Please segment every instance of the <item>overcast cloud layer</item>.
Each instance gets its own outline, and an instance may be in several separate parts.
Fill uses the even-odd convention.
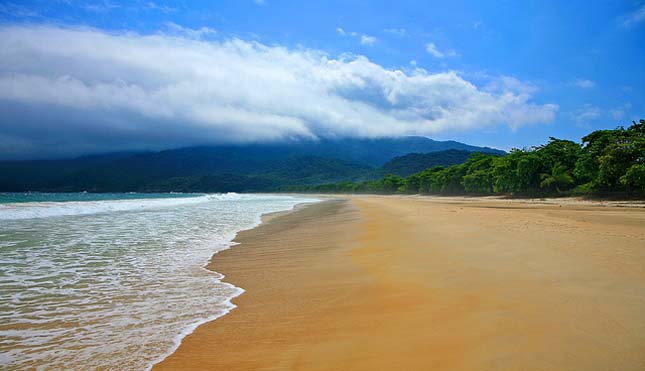
[[[440,132],[474,130],[499,125],[515,128],[527,124],[553,121],[557,106],[553,104],[538,105],[531,102],[532,87],[507,76],[479,88],[454,72],[430,73],[422,69],[404,71],[387,69],[360,56],[333,58],[320,51],[299,49],[294,50],[235,39],[220,41],[200,41],[197,36],[114,34],[92,29],[73,29],[50,26],[0,26],[0,158],[38,157],[130,149],[157,149],[196,144],[345,136],[368,137],[409,135],[432,135]]]

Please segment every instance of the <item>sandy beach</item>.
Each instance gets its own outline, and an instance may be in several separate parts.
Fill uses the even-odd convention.
[[[233,301],[238,307],[225,316],[197,328],[170,357],[155,366],[153,370],[393,370],[645,370],[645,209],[577,203],[540,203],[448,198],[354,196],[330,200],[267,219],[260,227],[238,234],[239,245],[215,255],[208,267],[227,276],[225,280],[247,291]]]

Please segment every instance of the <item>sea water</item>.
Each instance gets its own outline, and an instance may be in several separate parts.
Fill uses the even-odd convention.
[[[146,370],[173,351],[184,337],[200,324],[223,315],[233,308],[230,300],[241,293],[242,289],[222,281],[222,275],[205,269],[205,265],[214,253],[228,247],[238,231],[258,226],[262,213],[289,210],[297,204],[316,200],[280,195],[219,194],[208,195],[177,194],[0,194],[0,369],[87,370],[93,369]]]

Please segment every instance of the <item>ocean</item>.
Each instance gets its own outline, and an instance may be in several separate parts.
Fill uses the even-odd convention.
[[[26,194],[0,194],[0,369],[30,369],[85,370],[93,369],[146,370],[176,349],[182,339],[200,324],[224,315],[234,307],[229,301],[244,290],[222,281],[223,276],[203,268],[214,253],[230,247],[237,232],[257,226],[263,213],[291,210],[296,205],[317,200],[294,196],[262,194],[101,194],[79,193],[59,194],[30,193]]]

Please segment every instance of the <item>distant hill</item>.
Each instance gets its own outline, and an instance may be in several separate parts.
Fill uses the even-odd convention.
[[[205,192],[261,192],[274,191],[292,186],[315,185],[326,183],[332,179],[336,182],[343,181],[364,181],[378,178],[382,173],[377,169],[364,165],[357,164],[341,160],[310,156],[302,156],[279,160],[270,164],[265,172],[241,174],[237,173],[210,173],[202,175],[175,177],[147,184],[144,189],[148,191]]]
[[[273,163],[265,174],[275,178],[284,179],[285,183],[296,182],[299,184],[320,184],[331,178],[337,179],[339,181],[354,179],[360,179],[365,180],[373,178],[379,175],[375,169],[369,166],[358,164],[343,160],[313,156],[303,156],[299,157],[293,157]]]
[[[438,165],[447,166],[458,164],[465,162],[472,153],[469,151],[452,149],[443,151],[427,153],[412,153],[405,155],[395,157],[383,165],[382,169],[385,173],[397,175],[402,177],[406,177],[413,174]]]
[[[405,137],[401,138],[324,140],[316,141],[300,141],[277,143],[193,147],[145,153],[123,153],[88,156],[67,160],[33,161],[14,161],[0,162],[0,191],[79,191],[108,192],[143,191],[271,191],[290,184],[317,184],[347,180],[358,181],[377,178],[383,174],[382,165],[392,158],[414,152],[434,152],[449,149],[495,153],[505,153],[491,148],[471,146],[453,141],[441,142],[422,137]],[[414,159],[410,159],[403,167],[410,168]]]
[[[441,151],[452,149],[474,152],[505,154],[503,151],[487,147],[473,146],[454,141],[437,141],[425,137],[413,136],[408,137],[365,139],[357,139],[353,138],[334,140],[324,140],[313,142],[297,142],[294,148],[302,154],[306,153],[318,156],[336,158],[377,167],[381,166],[386,162],[395,157],[411,153],[425,153]]]

